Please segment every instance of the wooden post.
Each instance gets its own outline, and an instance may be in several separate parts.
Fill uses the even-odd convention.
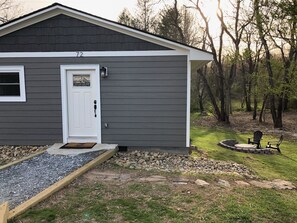
[[[8,202],[6,202],[0,205],[0,223],[7,223],[9,211],[9,207]]]

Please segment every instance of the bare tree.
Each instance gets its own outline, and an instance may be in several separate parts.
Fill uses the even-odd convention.
[[[241,15],[242,5],[243,0],[236,0],[230,1],[233,11],[232,19],[229,19],[227,24],[224,12],[221,6],[221,0],[217,0],[217,9],[218,11],[217,16],[220,22],[221,27],[220,32],[218,36],[218,43],[215,43],[215,39],[210,31],[209,19],[203,10],[203,8],[201,5],[201,0],[188,0],[193,5],[189,8],[194,8],[198,13],[202,19],[203,23],[204,30],[206,34],[209,47],[212,52],[214,56],[214,63],[216,67],[217,88],[219,89],[219,95],[220,107],[216,104],[215,100],[211,100],[217,117],[219,121],[223,121],[229,123],[229,115],[231,111],[231,91],[234,80],[237,72],[237,68],[239,63],[240,51],[240,44],[243,33],[246,26],[250,23],[251,19],[245,20],[241,19]],[[230,68],[228,70],[224,64],[224,53],[223,55],[224,47],[226,46],[224,34],[226,34],[231,41],[234,50],[232,58],[229,60],[230,64]],[[214,99],[214,96],[212,92],[208,90],[210,97]],[[204,77],[203,80],[207,80]]]
[[[13,0],[0,0],[0,24],[3,23],[8,22],[8,21],[17,17],[21,14],[21,10],[19,4],[18,4]]]
[[[260,39],[263,45],[265,56],[265,65],[268,76],[269,90],[268,94],[270,107],[270,110],[275,128],[282,128],[283,126],[282,117],[284,109],[285,100],[288,93],[289,78],[290,70],[291,69],[296,71],[297,51],[297,46],[296,42],[297,36],[296,34],[297,22],[296,8],[297,4],[295,0],[291,1],[287,0],[285,3],[273,0],[269,1],[257,0],[253,0],[256,24]],[[282,80],[279,82],[279,70],[273,69],[273,62],[276,63],[273,57],[271,44],[279,50],[283,66],[283,71]]]
[[[156,14],[154,10],[154,6],[160,2],[157,0],[137,0],[137,5],[136,12],[132,14],[126,9],[123,10],[119,17],[118,21],[123,24],[131,26],[142,30],[148,32],[154,32],[157,20],[156,21],[157,17]]]
[[[169,6],[165,5],[165,8],[159,13],[160,17],[156,28],[156,32],[160,35],[165,37],[171,39],[175,40],[179,42],[194,46],[197,46],[201,41],[199,33],[199,28],[195,22],[195,19],[191,12],[185,7],[178,7],[177,0],[175,0],[173,5]]]
[[[252,111],[252,95],[253,97],[253,119],[255,120],[257,115],[258,95],[258,70],[262,48],[261,42],[257,41],[258,37],[256,29],[254,24],[250,23],[249,25],[245,27],[244,32],[242,38],[242,47],[244,48],[241,61],[242,85],[246,107],[246,111]]]
[[[219,46],[217,51],[214,41],[214,39],[210,32],[209,22],[209,18],[207,16],[203,11],[200,5],[200,1],[198,0],[195,3],[193,0],[189,0],[192,4],[192,6],[187,6],[190,8],[196,9],[199,14],[201,17],[204,23],[204,31],[207,37],[208,43],[209,46],[214,56],[214,62],[216,66],[217,70],[217,77],[219,84],[218,84],[220,104],[220,109],[215,99],[214,93],[213,93],[211,88],[206,78],[201,70],[197,70],[201,76],[204,83],[213,107],[214,108],[214,112],[216,116],[219,121],[224,121],[229,122],[229,118],[227,114],[226,115],[225,104],[225,89],[223,65],[222,60],[223,40],[224,30],[222,26],[221,29],[219,36]]]
[[[286,110],[287,108],[288,100],[290,92],[289,86],[288,86],[291,78],[290,74],[297,70],[296,66],[297,58],[297,0],[285,0],[283,1],[272,1],[272,4],[269,6],[272,7],[272,11],[271,15],[274,19],[278,25],[276,26],[271,26],[271,30],[268,34],[275,47],[279,50],[281,57],[283,68],[283,79],[282,94],[279,100],[278,110]]]
[[[118,18],[118,22],[125,25],[133,27],[137,26],[135,24],[135,22],[133,17],[127,8],[124,8],[122,12],[120,14]]]

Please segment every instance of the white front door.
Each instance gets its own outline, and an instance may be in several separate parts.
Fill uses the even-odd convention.
[[[97,94],[99,87],[99,79],[97,74],[96,76],[96,71],[91,69],[82,69],[78,70],[66,70],[67,88],[67,96],[68,124],[68,142],[97,142],[98,124],[98,115],[100,115],[98,108],[100,108],[99,104],[100,100],[97,96]]]

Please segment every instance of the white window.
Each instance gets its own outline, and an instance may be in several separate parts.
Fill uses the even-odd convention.
[[[25,87],[24,66],[0,66],[0,102],[26,102]]]

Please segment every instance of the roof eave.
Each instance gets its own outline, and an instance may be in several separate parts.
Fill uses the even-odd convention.
[[[175,50],[182,52],[189,56],[190,61],[201,60],[209,61],[213,60],[213,55],[206,51],[193,47],[180,43],[163,38],[156,35],[141,31],[115,22],[84,12],[56,3],[52,5],[36,11],[0,26],[0,37],[7,34],[17,30],[60,14],[64,14],[76,18],[107,28],[138,38]]]

